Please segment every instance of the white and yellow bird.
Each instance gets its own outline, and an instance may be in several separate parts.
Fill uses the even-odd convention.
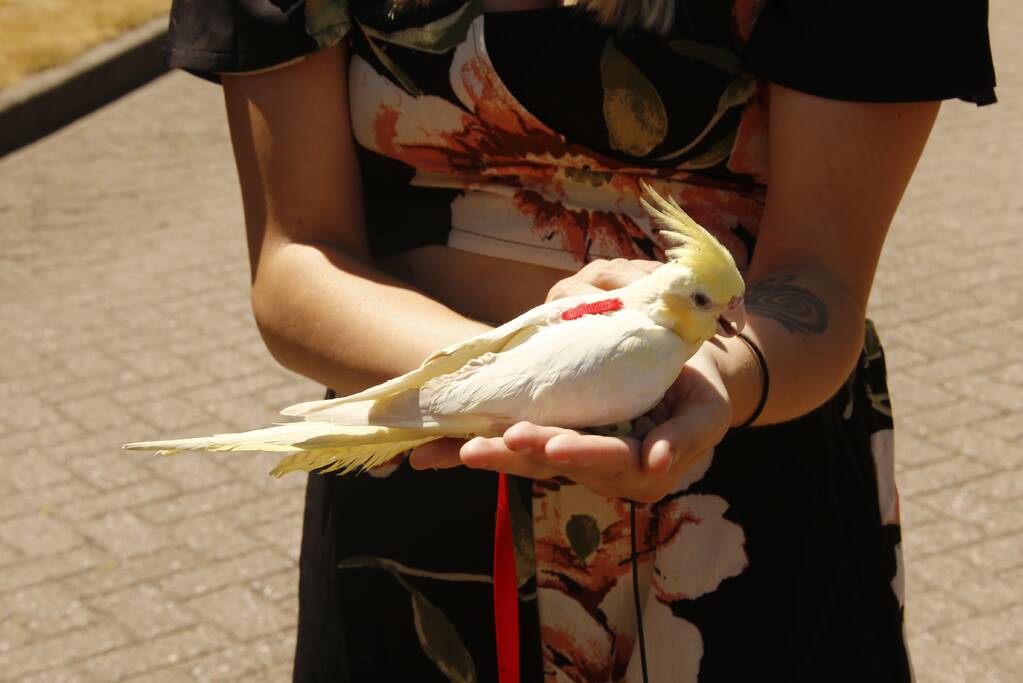
[[[353,471],[374,467],[413,447],[444,437],[496,436],[518,421],[570,428],[613,425],[635,418],[654,407],[677,377],[685,361],[717,332],[731,335],[733,321],[742,329],[744,283],[729,252],[708,232],[689,217],[673,199],[666,200],[645,185],[646,198],[640,202],[662,227],[662,234],[676,246],[666,252],[671,260],[645,277],[619,289],[555,300],[537,307],[488,332],[435,352],[416,370],[360,392],[339,398],[301,403],[284,409],[281,414],[305,419],[242,433],[176,440],[130,443],[123,448],[175,453],[188,450],[231,451],[275,451],[287,454],[270,473],[279,476],[291,471]]]

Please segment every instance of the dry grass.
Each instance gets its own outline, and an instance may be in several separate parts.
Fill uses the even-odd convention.
[[[34,72],[64,63],[90,48],[169,10],[170,0],[0,0],[0,88],[8,87]]]

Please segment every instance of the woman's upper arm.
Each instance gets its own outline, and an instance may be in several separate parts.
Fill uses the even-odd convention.
[[[889,104],[850,102],[820,98],[777,85],[770,86],[769,185],[764,215],[750,272],[752,283],[773,273],[809,268],[826,273],[849,298],[846,303],[863,312],[887,230],[921,153],[940,105],[936,102]]]
[[[228,119],[243,198],[253,282],[257,280],[260,266],[290,243],[330,245],[360,259],[369,259],[363,218],[361,184],[349,117],[347,73],[348,51],[343,43],[310,55],[295,63],[262,72],[237,76],[222,75]]]

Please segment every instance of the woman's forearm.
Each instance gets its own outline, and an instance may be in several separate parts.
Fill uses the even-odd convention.
[[[415,369],[432,351],[488,330],[489,325],[471,320],[337,248],[319,244],[293,243],[280,247],[261,264],[252,288],[253,309],[258,327],[273,357],[286,367],[346,394]]]
[[[809,412],[829,399],[846,379],[854,366],[863,342],[864,310],[852,302],[840,282],[823,271],[793,270],[772,273],[750,285],[745,298],[748,320],[745,332],[763,351],[770,374],[770,388],[767,402],[756,424],[761,425],[787,421]],[[710,348],[718,361],[733,407],[733,425],[741,424],[752,414],[760,398],[763,386],[759,364],[744,342],[738,338],[722,339]]]

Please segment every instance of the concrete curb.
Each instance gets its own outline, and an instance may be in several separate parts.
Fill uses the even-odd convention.
[[[0,92],[0,156],[5,155],[53,132],[165,72],[163,49],[169,19],[165,15],[154,19],[90,50],[69,63],[40,73],[6,92]]]

